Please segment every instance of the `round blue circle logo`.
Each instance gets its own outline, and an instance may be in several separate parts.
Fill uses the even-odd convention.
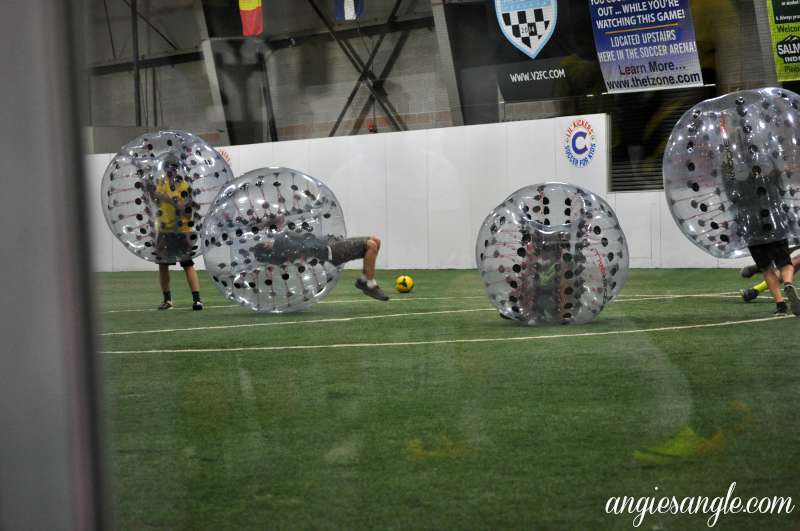
[[[587,167],[596,154],[597,148],[595,133],[591,124],[588,120],[582,119],[576,119],[571,123],[566,132],[564,139],[564,151],[567,159],[573,167]]]

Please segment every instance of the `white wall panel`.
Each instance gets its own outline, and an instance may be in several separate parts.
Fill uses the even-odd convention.
[[[486,126],[467,128],[467,138],[463,149],[464,153],[469,153],[470,169],[465,185],[469,191],[471,220],[470,225],[470,238],[474,247],[480,225],[489,213],[493,209],[517,188],[511,189],[510,181],[508,173],[508,163],[506,127],[502,124],[494,124]]]
[[[660,246],[660,240],[653,237],[658,235],[659,217],[659,200],[663,200],[661,192],[643,192],[641,193],[620,193],[614,194],[614,208],[627,239],[629,247],[629,256],[632,267],[656,267],[657,261],[657,250]]]
[[[470,153],[470,161],[463,185],[467,188],[469,199],[470,221],[468,225],[470,246],[470,260],[474,263],[474,246],[480,226],[490,211],[503,201],[514,189],[510,191],[507,157],[506,137],[504,124],[493,124],[485,126],[475,126],[467,128],[463,152]]]
[[[348,154],[351,160],[349,177],[347,181],[347,202],[342,202],[348,225],[348,234],[354,236],[365,236],[374,235],[380,238],[387,232],[387,176],[386,135],[362,135],[347,137]],[[378,267],[384,268],[388,266],[387,253],[380,253],[377,262]]]
[[[427,150],[428,130],[404,133],[394,133],[383,135],[385,139],[387,182],[387,227],[382,239],[383,247],[382,252],[389,264],[401,264],[406,268],[428,268],[428,236],[429,226]]]
[[[353,217],[356,213],[354,209],[350,209],[347,205],[351,203],[350,186],[353,172],[352,149],[349,137],[336,137],[332,138],[307,140],[308,150],[305,159],[298,159],[294,162],[288,163],[288,166],[302,171],[322,181],[332,190],[343,209],[348,234],[353,234]],[[352,268],[353,264],[346,266]]]
[[[468,126],[448,129],[435,129],[428,131],[427,159],[428,171],[429,238],[428,243],[429,266],[436,268],[461,268],[473,266],[471,249],[474,244],[470,239],[471,230],[469,226],[472,220],[469,208],[470,203],[469,190],[464,184],[470,175],[470,168],[475,162],[470,153],[464,149],[468,136]]]
[[[252,170],[264,167],[271,164],[267,162],[273,159],[274,143],[265,143],[237,146],[224,148],[226,152],[230,154],[231,159],[230,164],[233,170],[235,176],[239,176]]]
[[[323,181],[334,193],[344,207],[348,204],[349,196],[349,184],[351,180],[352,170],[351,144],[348,137],[336,137],[328,139],[317,139],[308,141],[308,153],[304,160],[299,159],[295,161],[289,167],[295,168]],[[345,216],[349,215],[345,210]],[[351,227],[348,225],[348,233]]]
[[[504,124],[505,128],[506,154],[509,191],[497,199],[496,205],[515,191],[525,186],[542,182],[559,180],[556,167],[556,159],[558,155],[562,155],[556,151],[556,120],[538,120],[530,121],[511,122]]]
[[[86,157],[85,166],[87,174],[86,191],[89,210],[86,217],[91,245],[91,263],[94,271],[113,271],[112,251],[112,242],[116,239],[110,230],[104,217],[103,206],[101,199],[101,183],[106,167],[113,158],[111,154],[103,155],[91,155]]]
[[[324,182],[335,194],[344,211],[348,234],[352,228],[348,221],[349,185],[352,173],[352,159],[350,155],[351,146],[347,137],[337,137],[339,138],[313,140],[309,142],[308,154],[304,160],[297,160],[289,166],[304,172]]]
[[[298,140],[299,141],[277,142],[272,144],[271,162],[263,165],[274,166],[283,166],[293,168],[304,172],[309,162],[309,153],[310,141]]]

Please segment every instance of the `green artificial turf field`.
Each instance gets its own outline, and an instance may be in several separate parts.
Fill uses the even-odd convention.
[[[99,275],[101,327],[115,524],[122,529],[631,529],[633,515],[606,515],[606,499],[618,496],[678,496],[722,496],[734,480],[738,497],[787,496],[800,501],[800,384],[800,324],[795,318],[771,319],[774,306],[768,297],[744,305],[734,292],[749,285],[730,270],[633,270],[621,295],[591,325],[530,328],[500,319],[487,300],[476,271],[410,271],[418,286],[384,304],[366,298],[352,286],[356,274],[347,272],[330,297],[305,312],[280,316],[256,314],[227,303],[201,272],[206,311],[188,312],[191,301],[181,271],[173,272],[174,311],[154,311],[160,300],[156,273],[120,273]],[[690,429],[708,443],[686,458],[666,458],[661,464],[634,459],[634,451],[655,448],[680,429]],[[717,529],[798,529],[800,509],[789,515],[721,515]],[[648,515],[639,529],[706,529],[706,515]],[[377,277],[388,289],[398,271],[387,271]]]

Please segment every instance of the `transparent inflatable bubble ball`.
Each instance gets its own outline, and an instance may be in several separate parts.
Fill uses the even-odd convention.
[[[747,247],[787,239],[796,246],[800,232],[800,96],[788,90],[777,88],[741,91],[701,102],[686,112],[676,124],[668,141],[663,160],[663,178],[667,202],[675,222],[692,243],[716,258],[735,258],[750,255]]]
[[[586,189],[563,183],[545,183],[523,188],[515,192],[489,214],[479,232],[476,244],[476,262],[489,299],[502,315],[528,325],[579,324],[592,321],[621,290],[627,277],[629,266],[627,241],[614,212],[604,200]]]
[[[107,167],[101,183],[101,197],[105,219],[113,234],[130,252],[146,260],[157,263],[174,263],[193,258],[201,253],[199,234],[203,217],[219,190],[233,178],[232,171],[221,155],[209,144],[199,137],[187,132],[175,130],[146,134],[123,146]]]
[[[230,300],[244,307],[258,312],[281,313],[300,311],[320,301],[336,284],[342,267],[331,263],[330,243],[346,238],[346,228],[341,205],[332,191],[320,180],[295,170],[281,167],[268,167],[246,173],[221,190],[206,218],[202,233],[203,254],[207,270],[218,289]]]

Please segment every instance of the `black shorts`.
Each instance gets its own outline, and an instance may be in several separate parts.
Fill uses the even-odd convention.
[[[370,237],[356,237],[334,242],[330,244],[331,256],[331,262],[337,266],[352,260],[362,259],[365,255],[367,250],[367,243]]]
[[[788,240],[781,240],[781,241],[752,246],[749,247],[749,251],[759,270],[763,272],[769,268],[774,263],[777,268],[781,268],[792,264],[788,244]]]
[[[190,260],[183,260],[179,262],[180,266],[183,268],[194,266],[194,264],[193,260],[189,259]],[[176,262],[169,263],[163,262],[159,262],[159,265],[163,265],[174,266]]]
[[[177,233],[162,233],[158,235],[156,245],[156,252],[159,254],[163,253],[170,256],[181,255],[191,255],[192,251],[192,245],[189,234]],[[179,262],[182,267],[186,268],[194,265],[193,260],[187,259]],[[175,262],[158,262],[162,265],[175,265]]]

